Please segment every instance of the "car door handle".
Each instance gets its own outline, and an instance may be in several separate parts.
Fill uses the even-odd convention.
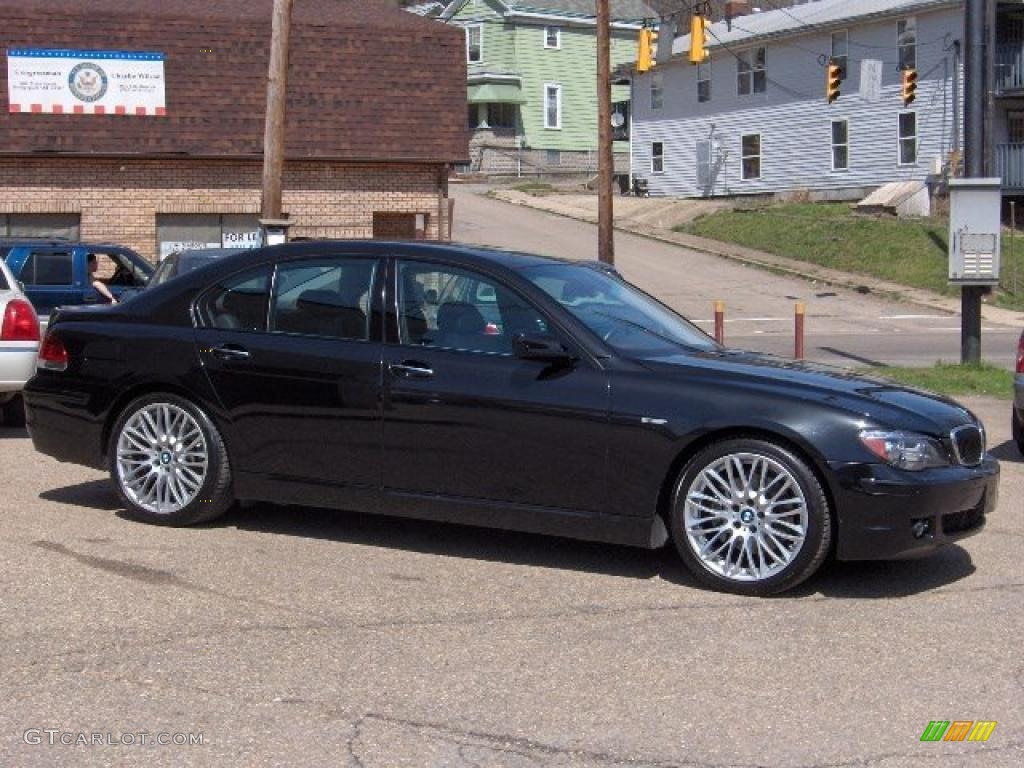
[[[416,361],[404,361],[401,363],[393,363],[389,365],[390,371],[397,376],[405,378],[429,378],[433,377],[434,373],[433,369],[423,363]]]
[[[237,345],[228,344],[212,348],[211,351],[215,358],[225,360],[240,360],[247,359],[251,356],[248,350]]]

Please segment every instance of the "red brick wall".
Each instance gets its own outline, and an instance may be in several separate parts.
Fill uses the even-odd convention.
[[[0,213],[80,213],[81,236],[84,241],[114,242],[134,249],[152,260],[157,257],[156,215],[167,213],[259,213],[260,204],[261,161],[185,160],[135,160],[60,158],[0,158]],[[443,166],[410,164],[356,164],[302,161],[285,165],[283,208],[295,223],[290,232],[293,237],[372,238],[374,212],[426,214],[428,224],[427,239],[437,239],[440,214],[447,211],[442,188]]]

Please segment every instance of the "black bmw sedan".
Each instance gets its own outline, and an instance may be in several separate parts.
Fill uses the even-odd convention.
[[[39,371],[24,390],[28,423],[36,449],[61,460],[108,469],[121,502],[134,518],[155,524],[190,525],[220,516],[236,499],[340,508],[545,533],[654,548],[670,539],[695,577],[716,588],[757,596],[786,590],[812,575],[830,553],[848,560],[888,558],[933,548],[980,531],[997,500],[999,464],[986,454],[984,428],[971,413],[950,400],[836,370],[720,347],[701,330],[605,268],[530,255],[448,245],[350,241],[294,243],[230,256],[147,291],[123,306],[63,309],[53,317],[39,354]]]

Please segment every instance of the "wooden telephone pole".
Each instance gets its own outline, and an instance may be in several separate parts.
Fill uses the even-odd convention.
[[[282,217],[282,181],[285,146],[285,126],[289,41],[293,0],[274,0],[272,22],[272,31],[267,90],[263,159],[261,211],[261,221],[280,221]]]
[[[599,196],[598,227],[598,257],[601,262],[614,265],[613,216],[613,204],[612,189],[614,168],[612,146],[610,66],[610,17],[608,0],[597,0],[597,43],[598,135],[598,190]]]

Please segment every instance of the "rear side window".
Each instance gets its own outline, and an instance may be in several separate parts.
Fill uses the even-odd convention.
[[[362,258],[348,258],[287,263],[278,266],[270,331],[353,340],[367,340],[370,336],[370,298],[376,262]]]
[[[71,285],[73,281],[73,260],[71,252],[57,251],[32,251],[24,263],[19,278],[27,285],[45,286],[64,285]]]
[[[268,265],[258,269],[228,278],[208,290],[199,301],[197,305],[199,322],[204,326],[228,330],[265,331],[267,314],[270,296],[270,280],[271,270]]]

